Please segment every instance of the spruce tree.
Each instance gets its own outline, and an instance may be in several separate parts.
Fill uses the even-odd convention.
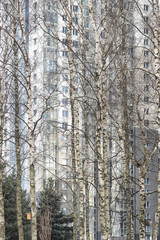
[[[11,175],[4,177],[3,184],[4,205],[5,219],[5,224],[6,240],[18,240],[18,234],[17,217],[16,198],[16,176],[15,174],[11,174]],[[29,202],[27,199],[26,191],[22,190],[22,214],[24,230],[24,238],[25,240],[29,240],[31,239],[30,234],[31,234],[30,223],[26,216],[27,212],[30,212]]]
[[[72,225],[73,219],[72,215],[66,215],[61,208],[61,196],[58,195],[54,189],[54,185],[52,179],[49,179],[49,181],[46,187],[42,193],[41,191],[39,198],[38,219],[38,239],[41,240],[46,240],[44,239],[51,240],[69,240],[73,239],[73,227],[68,225]]]

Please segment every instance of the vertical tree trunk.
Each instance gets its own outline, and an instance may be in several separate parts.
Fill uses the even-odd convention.
[[[74,126],[72,126],[76,128],[76,132],[74,129],[74,133],[72,130],[72,147],[74,147],[74,151],[76,151],[77,166],[78,170],[79,182],[79,239],[82,240],[84,239],[84,226],[83,205],[83,174],[82,163],[80,153],[80,145],[79,126],[79,116],[78,103],[75,89],[74,76],[73,62],[72,45],[72,9],[73,5],[72,5],[71,1],[67,2],[66,0],[65,5],[67,20],[67,32],[68,54],[69,67],[70,77],[70,94],[72,98],[71,102],[75,105],[71,107],[72,115],[72,122],[74,116]],[[74,169],[75,162],[74,158],[75,154],[72,153],[72,157],[73,157],[72,161]],[[76,144],[73,145],[73,141],[75,141],[76,139]],[[68,9],[70,9],[70,11],[68,14]]]
[[[4,210],[4,203],[3,190],[2,186],[3,174],[2,176],[3,170],[2,154],[3,136],[4,119],[3,104],[3,93],[2,84],[4,72],[2,68],[2,71],[0,73],[0,240],[5,240],[5,227]],[[0,28],[0,46],[2,42],[1,41],[1,25]],[[1,0],[0,1],[0,6],[1,8],[1,3],[2,5]],[[4,68],[4,66],[1,67]]]
[[[17,220],[18,230],[19,240],[24,240],[24,236],[22,218],[22,212],[21,193],[22,193],[21,184],[22,171],[21,166],[20,149],[20,145],[19,126],[19,104],[18,93],[19,95],[18,86],[18,76],[17,72],[18,66],[18,51],[16,43],[16,11],[15,13],[16,5],[15,0],[13,0],[13,27],[14,43],[13,47],[14,55],[14,74],[15,92],[15,135],[16,153],[17,172],[17,191],[16,196],[17,214]]]
[[[2,85],[2,76],[0,76],[0,122],[1,126],[0,127],[0,240],[5,240],[5,227],[4,210],[4,203],[3,190],[2,186],[3,174],[2,176],[3,171],[2,154],[3,135],[4,116],[3,109],[3,102]]]
[[[29,141],[30,151],[29,149],[30,157],[30,194],[31,206],[32,226],[32,240],[37,240],[37,224],[36,207],[35,188],[35,166],[34,168],[35,161],[34,146],[35,148],[34,135],[34,127],[32,113],[32,99],[31,82],[31,78],[30,65],[27,50],[27,44],[26,37],[25,33],[24,20],[21,8],[21,2],[22,1],[18,0],[18,12],[19,22],[22,34],[23,40],[23,54],[26,70],[27,93],[28,97],[27,109],[28,115],[28,125],[29,137]]]
[[[85,40],[84,23],[84,18],[83,9],[84,11],[83,4],[83,0],[81,0],[81,27],[82,45],[82,72],[83,82],[84,100],[84,109],[83,113],[84,121],[84,127],[85,145],[85,159],[84,166],[85,184],[85,196],[86,216],[85,220],[86,230],[86,240],[90,240],[90,236],[89,215],[89,190],[88,177],[88,173],[89,149],[88,136],[88,132],[87,113],[87,81],[85,64],[86,64],[85,44]]]
[[[125,141],[124,146],[124,150],[123,165],[124,169],[123,170],[124,178],[124,182],[126,198],[126,207],[127,213],[126,222],[127,236],[127,240],[129,240],[133,239],[132,223],[132,219],[131,200],[131,195],[130,176],[130,170],[129,168],[130,160],[129,147],[130,149],[129,133],[129,129],[128,110],[128,96],[127,91],[128,93],[128,82],[127,71],[126,52],[125,53],[126,45],[126,40],[127,42],[126,33],[125,19],[124,6],[124,1],[122,0],[120,2],[120,7],[122,26],[122,33],[121,31],[122,37],[122,93],[123,115],[122,120],[124,121],[123,125]]]
[[[146,199],[145,194],[144,179],[144,175],[142,169],[140,169],[139,172],[139,179],[140,195],[140,216],[139,220],[140,226],[140,240],[145,240],[145,207]]]
[[[75,88],[74,78],[73,67],[73,58],[71,49],[72,49],[71,43],[72,35],[72,24],[70,24],[68,30],[67,36],[69,53],[69,62],[70,80],[70,84],[71,90],[73,94],[74,106],[74,110],[75,110],[73,114],[75,115],[75,122],[76,132],[75,136],[76,142],[75,148],[76,152],[77,164],[79,176],[79,208],[80,226],[80,240],[83,240],[84,238],[84,225],[83,206],[83,174],[82,163],[80,153],[80,145],[79,126],[79,116],[78,103]],[[72,5],[71,6],[72,8]]]
[[[16,44],[16,22],[15,11],[16,7],[15,0],[13,2],[14,11],[13,15],[14,19],[13,23],[14,25],[13,33],[14,31],[14,73],[15,91],[15,134],[16,152],[17,171],[17,197],[16,201],[17,207],[17,220],[18,228],[19,240],[23,240],[24,238],[23,228],[22,217],[22,212],[21,193],[22,192],[21,185],[21,181],[22,173],[21,166],[20,151],[20,147],[19,140],[20,142],[19,129],[19,119],[18,117],[19,113],[19,109],[18,90],[18,76],[17,72],[18,66],[18,50]]]
[[[105,218],[104,219],[105,225],[106,239],[109,240],[111,239],[111,230],[110,225],[111,227],[110,218],[110,210],[109,195],[110,197],[109,180],[110,182],[108,167],[109,162],[108,161],[108,127],[107,123],[108,119],[107,106],[107,88],[106,90],[107,81],[106,64],[107,58],[108,44],[108,40],[107,21],[107,1],[104,1],[103,7],[104,11],[103,31],[105,35],[104,47],[102,51],[102,119],[103,139],[103,169],[104,193],[104,214]]]
[[[158,157],[160,160],[160,18],[159,5],[159,1],[154,0],[152,1],[153,21],[153,32],[154,36],[153,40],[154,44],[154,55],[155,61],[154,65],[155,69],[155,77],[157,90],[158,98],[158,109],[157,114],[158,132]],[[158,167],[159,171],[158,172],[158,198],[157,209],[155,219],[155,225],[153,235],[153,240],[156,240],[157,238],[159,228],[160,210],[160,164]]]

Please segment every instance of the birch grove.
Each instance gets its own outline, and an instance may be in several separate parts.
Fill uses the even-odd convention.
[[[0,47],[1,51],[0,62],[0,240],[5,240],[9,233],[5,233],[5,219],[3,182],[4,176],[16,172],[17,179],[16,192],[16,204],[18,240],[26,240],[23,216],[22,191],[26,189],[31,209],[30,217],[31,235],[32,240],[53,238],[51,221],[52,215],[47,205],[40,222],[40,229],[37,223],[38,196],[52,177],[55,193],[62,195],[62,211],[67,215],[73,215],[73,223],[66,226],[73,226],[73,240],[101,240],[122,239],[133,240],[158,239],[159,235],[160,203],[160,169],[159,165],[160,137],[159,123],[160,119],[160,22],[159,1],[133,1],[88,0],[42,1],[38,0],[33,2],[17,0],[7,1],[0,0]]]

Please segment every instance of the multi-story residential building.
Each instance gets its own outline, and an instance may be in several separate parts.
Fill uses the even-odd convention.
[[[30,23],[26,20],[26,34],[31,33],[27,39],[28,49],[32,70],[32,95],[33,117],[35,126],[36,180],[36,191],[39,192],[44,188],[48,178],[51,177],[55,180],[55,185],[58,191],[62,194],[62,198],[64,211],[69,212],[72,208],[72,171],[70,135],[71,125],[70,95],[68,57],[66,16],[63,8],[60,2],[41,1],[37,0],[29,4],[26,0],[26,19],[29,17]],[[153,47],[151,43],[150,21],[151,9],[150,3],[146,0],[142,0],[138,9],[133,1],[126,1],[124,8],[127,20],[126,25],[126,59],[127,63],[130,92],[129,102],[131,115],[135,118],[130,122],[131,138],[131,143],[135,158],[144,157],[143,147],[141,145],[140,122],[136,114],[136,104],[139,104],[139,111],[142,116],[142,125],[147,135],[146,142],[148,149],[155,141],[155,102],[154,97],[155,93],[152,73],[154,69],[152,65],[153,59],[151,52]],[[112,118],[109,121],[109,154],[110,191],[111,195],[110,200],[112,239],[125,239],[126,233],[126,200],[123,185],[123,169],[118,141],[118,135]],[[99,185],[98,178],[98,170],[95,153],[93,146],[95,143],[95,128],[94,121],[96,121],[95,115],[96,108],[93,103],[92,97],[94,86],[90,82],[87,86],[88,88],[90,115],[88,119],[89,138],[93,140],[90,151],[89,162],[89,181],[95,183],[90,185],[90,219],[91,239],[101,239],[100,226],[99,228],[98,189]],[[158,159],[155,151],[145,179],[146,203],[146,240],[151,238],[154,225],[154,217],[156,200],[157,174]],[[76,91],[81,101],[83,94],[81,94],[83,83],[83,78],[79,69],[81,65],[78,56],[80,49],[81,40],[78,25],[81,21],[81,12],[80,5],[75,0],[72,10],[74,26],[72,39],[73,44],[75,67],[75,77]],[[133,215],[133,224],[135,231],[135,239],[139,239],[139,223],[138,219],[139,209],[139,200],[138,171],[134,164],[130,164],[130,170],[132,190],[133,195],[131,200]],[[93,60],[94,56],[91,45],[94,46],[93,31],[89,21],[89,12],[88,1],[84,0],[84,14],[85,36],[87,40],[86,54],[89,59]],[[113,110],[118,116],[115,102],[116,97],[116,81],[114,81],[117,75],[116,63],[110,62],[110,81],[114,83],[107,94],[112,105]],[[113,30],[115,47],[121,37],[120,32]],[[83,109],[79,103],[80,119],[80,131],[83,125]],[[101,9],[100,1],[98,1],[96,7],[103,17],[103,9]],[[15,159],[14,153],[14,149],[10,149],[10,159]],[[112,8],[116,9],[117,1],[111,1]],[[117,21],[116,28],[121,29],[119,21]],[[81,139],[81,148],[84,149],[84,141]],[[96,20],[100,22],[98,13]],[[90,77],[88,68],[87,77]],[[7,145],[4,150],[6,155]],[[103,32],[101,36],[103,42]],[[139,102],[137,100],[140,95]]]
[[[65,12],[60,3],[55,2],[55,4],[48,2],[44,4],[34,2],[30,8],[34,14],[31,15],[35,21],[30,39],[30,47],[29,51],[30,57],[33,62],[32,84],[35,95],[33,99],[33,110],[35,122],[41,117],[41,113],[45,110],[43,117],[37,128],[36,150],[37,154],[37,189],[41,190],[44,186],[48,177],[55,178],[57,188],[63,195],[64,202],[66,202],[65,209],[71,208],[71,192],[68,188],[71,186],[70,171],[71,162],[70,155],[70,137],[71,115],[69,101],[69,85],[68,81],[69,77],[68,64],[68,50],[66,45],[67,41],[67,29]],[[125,2],[124,10],[127,18],[125,43],[127,51],[126,57],[128,72],[129,84],[131,95],[129,102],[130,108],[134,118],[130,125],[131,130],[135,132],[139,125],[139,120],[135,114],[136,108],[139,103],[139,110],[143,117],[143,128],[149,128],[151,132],[154,128],[154,116],[155,110],[154,101],[151,100],[155,94],[151,76],[154,70],[152,64],[153,58],[150,53],[152,46],[150,39],[151,34],[148,24],[150,21],[151,8],[148,1],[141,1],[138,7],[133,3],[135,2]],[[117,152],[117,141],[118,137],[111,119],[111,125],[110,156],[111,161],[110,166],[110,171],[112,174],[111,193],[111,217],[112,233],[113,239],[124,239],[126,234],[126,226],[125,222],[126,214],[126,203],[124,191],[121,187],[123,181],[121,178],[123,171],[121,156]],[[87,38],[93,33],[89,26],[89,14],[88,1],[84,1],[84,14]],[[80,7],[76,1],[73,5],[73,19],[75,25],[80,21]],[[77,54],[80,41],[78,29],[75,27],[73,30],[73,46]],[[137,215],[137,204],[139,197],[134,190],[133,195],[131,200],[133,212]],[[99,217],[96,193],[91,202],[95,209],[95,214],[93,218],[97,221]],[[138,174],[135,166],[131,163],[131,177],[137,178]],[[139,224],[135,216],[134,223],[136,227],[135,238],[139,233]],[[77,91],[80,91],[80,75],[74,76],[77,83]],[[146,239],[150,239],[152,234],[148,233],[150,228],[146,224]],[[96,221],[95,227],[95,239],[100,230]],[[135,139],[131,141],[132,147],[136,145],[137,132],[135,134]],[[112,73],[112,77],[116,77],[116,70],[113,66]],[[157,173],[155,173],[154,179],[145,181],[156,182]],[[145,190],[154,191],[154,184],[150,184],[151,188]],[[147,219],[151,215],[147,207],[146,212]],[[92,177],[96,175],[96,169],[93,173],[93,167],[91,167]],[[44,17],[45,22],[39,21],[42,13]],[[112,90],[108,97],[115,98]],[[153,157],[156,165],[157,163],[156,153]],[[118,184],[116,179],[121,179],[121,184]],[[75,63],[77,57],[74,53]],[[114,8],[117,4],[114,0]],[[139,95],[140,97],[139,102],[137,103]],[[153,220],[153,208],[152,211],[152,218]],[[152,198],[156,198],[155,194]],[[93,220],[91,225],[93,226]]]

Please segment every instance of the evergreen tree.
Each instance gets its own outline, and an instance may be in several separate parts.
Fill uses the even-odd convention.
[[[73,239],[73,227],[69,226],[73,221],[73,217],[71,215],[67,215],[62,211],[61,206],[61,198],[55,191],[53,185],[53,180],[49,179],[48,185],[46,187],[44,191],[40,193],[39,199],[38,218],[38,239],[42,240],[69,240]]]
[[[5,224],[6,240],[18,240],[18,233],[17,218],[16,199],[16,176],[13,174],[10,175],[4,178],[3,183],[4,204],[5,220]],[[24,229],[24,238],[25,240],[29,240],[31,239],[30,234],[31,234],[30,223],[28,219],[27,221],[26,214],[28,212],[30,212],[29,202],[26,198],[26,191],[22,190],[22,213]]]

